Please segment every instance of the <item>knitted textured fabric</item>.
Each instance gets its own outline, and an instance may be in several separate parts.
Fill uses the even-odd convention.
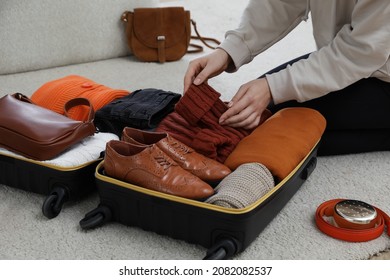
[[[223,163],[228,156],[234,149],[241,139],[250,134],[251,130],[240,129],[219,125],[219,117],[228,109],[227,105],[219,99],[221,95],[208,85],[202,84],[198,86],[192,85],[185,94],[175,106],[175,112],[186,121],[186,128],[187,135],[182,137],[177,137],[178,139],[198,152]],[[177,126],[181,124],[175,122],[172,118],[165,118],[157,128],[157,131],[163,131],[168,132],[176,138],[177,134],[185,132]]]
[[[257,163],[247,163],[240,166],[230,174],[223,179],[215,189],[215,194],[208,198],[205,202],[224,207],[231,208],[238,208],[236,209],[244,208],[255,202],[269,192],[275,185],[274,179],[271,173],[264,165]]]
[[[326,127],[326,119],[317,111],[312,109],[295,107],[283,109],[279,111],[272,116],[260,126],[255,129],[251,134],[243,139],[229,156],[224,163],[232,170],[245,163],[256,162],[264,164],[278,180],[282,180],[306,157],[319,141]]]
[[[222,102],[219,98],[220,98],[221,94],[217,92],[207,84],[203,84],[196,86],[192,84],[175,107],[175,111],[188,121],[193,126],[197,125],[200,120],[207,114],[214,105],[218,106],[220,110],[220,115],[228,109],[227,105]]]
[[[117,89],[113,89],[97,83],[84,77],[75,75],[71,75],[45,83],[36,91],[31,95],[31,100],[36,104],[61,114],[64,114],[64,106],[67,101],[77,97],[83,97],[89,99],[95,111],[101,108],[105,105],[118,98],[124,97],[130,93],[129,91]],[[78,106],[70,110],[69,115],[70,118],[78,120],[86,120],[88,113],[88,109],[83,106]]]
[[[232,139],[227,136],[220,133],[211,129],[205,128],[200,130],[197,134],[192,140],[191,144],[192,146],[201,148],[204,154],[205,155],[218,161],[223,163],[228,155],[232,152],[236,144]]]

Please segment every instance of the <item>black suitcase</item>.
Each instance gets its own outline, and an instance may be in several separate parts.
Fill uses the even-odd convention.
[[[100,155],[96,156],[93,160],[89,160],[82,163],[67,167],[48,162],[32,160],[8,151],[4,149],[0,149],[0,184],[30,192],[45,195],[46,197],[42,205],[42,211],[45,216],[50,219],[56,217],[61,211],[64,204],[69,201],[76,201],[82,199],[96,189],[96,183],[94,175],[97,164],[101,161],[103,157],[101,151],[105,150],[105,142],[111,139],[118,139],[115,135],[106,133],[99,141],[102,143],[94,146]],[[84,147],[77,146],[76,150]],[[81,151],[78,155],[83,155]]]
[[[208,249],[204,259],[225,259],[245,250],[285,205],[310,175],[316,166],[318,142],[311,151],[285,179],[277,183],[271,191],[250,206],[242,209],[231,209],[193,200],[173,196],[139,187],[104,175],[103,162],[98,165],[95,173],[97,187],[101,203],[93,210],[86,214],[80,222],[81,228],[86,230],[100,226],[110,221],[114,221],[130,226],[136,226],[146,230],[151,231],[174,238],[201,245]]]

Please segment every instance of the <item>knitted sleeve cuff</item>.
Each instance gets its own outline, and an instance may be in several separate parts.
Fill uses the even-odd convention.
[[[200,130],[195,136],[189,146],[198,152],[202,154],[219,162],[223,163],[229,154],[231,153],[235,146],[232,140],[227,136],[214,131],[210,129],[204,129]]]
[[[172,136],[178,140],[191,147],[192,142],[197,133],[201,129],[194,126],[189,125],[187,121],[178,114],[176,112],[172,112],[165,117],[159,124],[155,130],[157,132],[164,132],[168,133]]]
[[[175,106],[175,111],[187,120],[191,125],[195,125],[211,108],[221,95],[211,87],[205,84],[198,85],[200,86],[191,85],[188,90],[181,99]]]

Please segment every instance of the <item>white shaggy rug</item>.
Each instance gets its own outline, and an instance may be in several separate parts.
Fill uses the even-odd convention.
[[[363,243],[351,243],[335,240],[318,231],[314,222],[314,214],[318,205],[327,200],[335,198],[346,198],[362,200],[372,204],[390,214],[390,151],[365,154],[318,158],[317,166],[312,175],[283,209],[248,248],[233,259],[316,259],[320,260],[337,259],[366,259],[373,255],[390,247],[390,238],[384,234],[378,239]],[[42,215],[41,208],[44,196],[29,193],[7,186],[0,186],[0,259],[152,259],[200,259],[204,257],[206,249],[202,247],[136,228],[114,223],[86,232],[81,229],[78,224],[85,214],[96,207],[99,202],[98,196],[94,194],[82,201],[66,204],[58,217],[49,220]],[[29,94],[47,81],[70,74],[82,75],[108,86],[133,90],[140,88],[153,87],[181,93],[183,76],[189,60],[193,59],[195,55],[188,55],[179,61],[165,64],[141,63],[129,57],[0,77],[0,89],[2,94],[18,91]],[[224,74],[211,80],[210,84],[223,95],[223,99],[229,100],[241,84],[257,77],[266,71],[290,59],[313,50],[315,46],[310,35],[311,29],[310,22],[302,24],[284,40],[235,74]],[[247,1],[219,0],[188,0],[184,1],[164,1],[164,5],[182,5],[191,10],[192,16],[197,22],[201,34],[222,39],[224,31],[237,25],[241,12]]]

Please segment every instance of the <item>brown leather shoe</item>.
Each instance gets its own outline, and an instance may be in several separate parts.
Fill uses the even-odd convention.
[[[111,177],[143,187],[157,191],[191,199],[203,199],[211,196],[214,192],[212,187],[192,174],[186,171],[179,166],[156,145],[143,145],[141,146],[134,144],[116,140],[112,140],[107,143],[103,166],[106,174]]]
[[[184,169],[190,172],[204,181],[209,182],[216,182],[221,180],[232,172],[228,167],[212,159],[205,157],[183,143],[170,136],[168,133],[160,132],[149,132],[129,127],[125,127],[122,134],[122,140],[131,143],[142,145],[148,145],[155,144],[171,158]]]

